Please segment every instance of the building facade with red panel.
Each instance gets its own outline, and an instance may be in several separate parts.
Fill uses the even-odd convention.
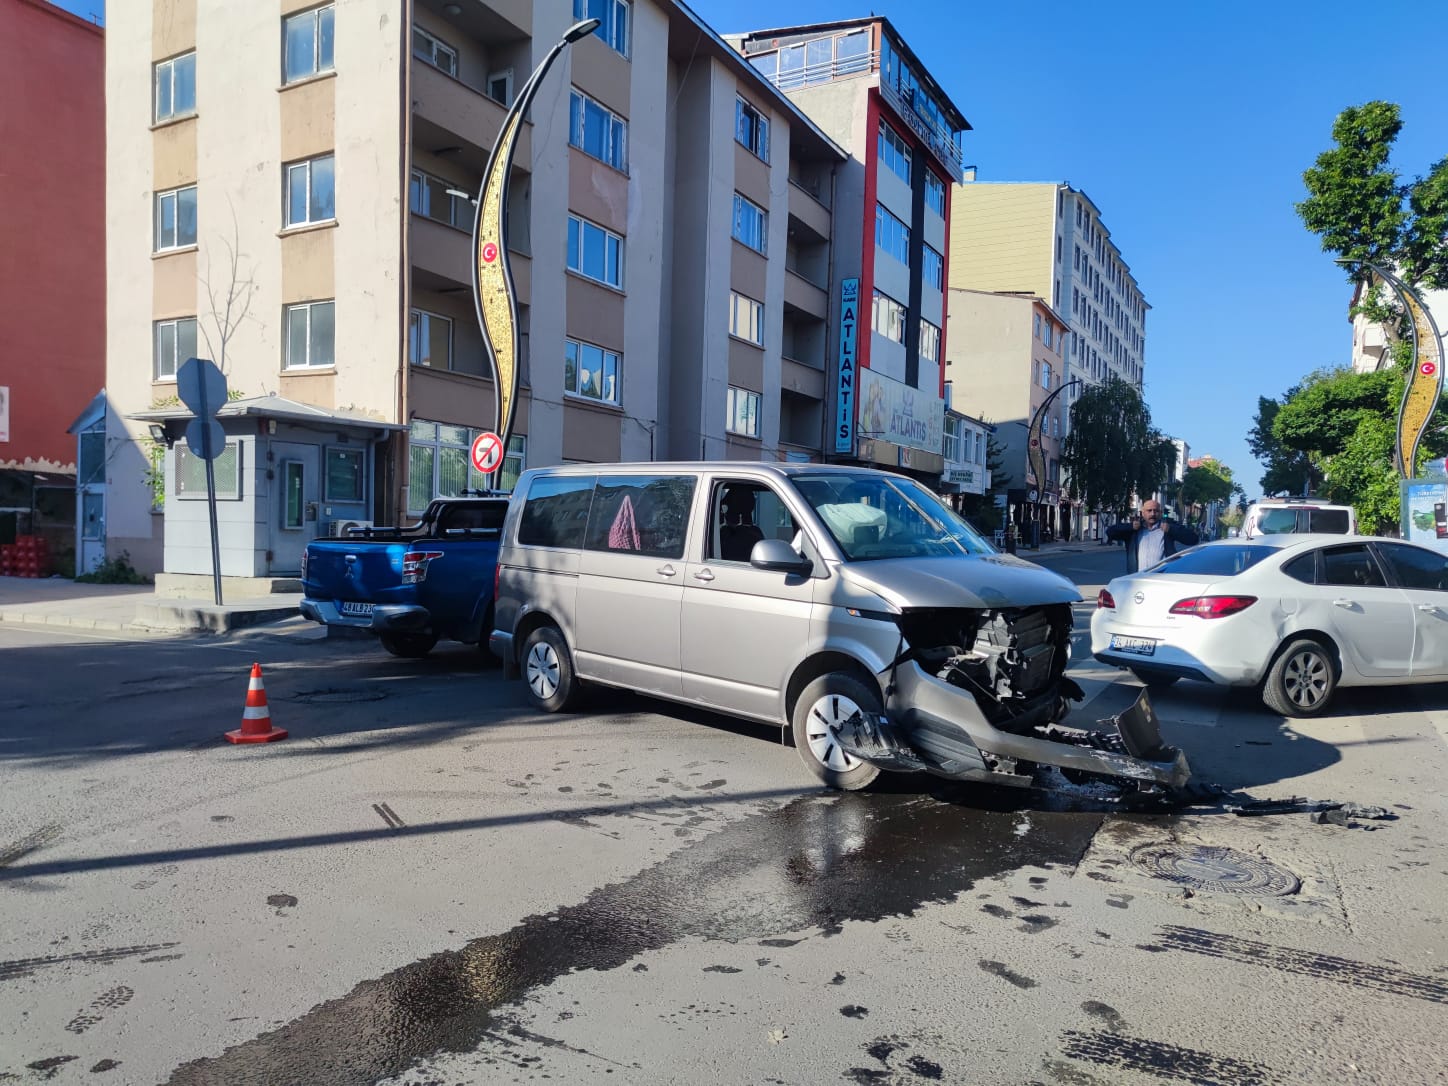
[[[943,474],[943,427],[946,407],[945,342],[951,190],[964,179],[961,138],[970,125],[891,24],[883,16],[760,31],[728,39],[742,54],[852,157],[835,175],[829,200],[835,229],[829,364],[835,424],[825,450],[834,460],[903,470],[935,484]]]
[[[0,530],[28,532],[48,519],[70,527],[78,439],[67,429],[101,390],[105,375],[105,176],[104,40],[102,28],[42,0],[0,0],[0,139],[5,163],[0,175],[0,419]]]

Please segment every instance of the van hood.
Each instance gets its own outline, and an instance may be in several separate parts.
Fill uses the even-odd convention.
[[[1073,582],[1038,565],[1008,554],[875,560],[843,563],[839,568],[845,581],[855,587],[870,591],[902,610],[926,608],[957,608],[1002,609],[1079,602],[1083,599]]]

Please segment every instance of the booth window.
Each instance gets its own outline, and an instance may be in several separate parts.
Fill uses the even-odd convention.
[[[206,463],[201,457],[195,456],[184,443],[175,445],[175,466],[176,472],[175,493],[178,500],[207,500]],[[216,496],[219,500],[240,500],[241,458],[240,444],[235,441],[228,441],[220,455],[214,461]]]
[[[324,476],[325,500],[335,502],[360,502],[364,501],[363,454],[361,450],[330,448],[326,452],[326,464]]]

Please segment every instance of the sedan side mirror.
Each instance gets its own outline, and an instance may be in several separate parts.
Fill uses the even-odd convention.
[[[810,573],[813,567],[811,560],[802,556],[783,540],[775,539],[763,539],[755,544],[750,554],[750,564],[755,568],[772,571],[802,575]]]

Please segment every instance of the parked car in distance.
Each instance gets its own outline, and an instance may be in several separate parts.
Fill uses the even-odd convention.
[[[303,558],[301,613],[323,625],[361,629],[376,635],[387,652],[403,657],[424,657],[441,638],[482,646],[485,652],[493,618],[493,598],[500,533],[508,505],[507,496],[433,500],[418,523],[410,526],[352,529],[346,539],[317,539],[308,544]]]
[[[1331,504],[1308,498],[1288,497],[1260,500],[1249,507],[1244,517],[1241,535],[1246,538],[1277,534],[1357,534],[1356,512],[1351,506]]]
[[[1311,716],[1325,711],[1338,687],[1448,681],[1448,557],[1426,548],[1394,540],[1321,534],[1264,536],[1212,542],[1172,556],[1147,571],[1113,580],[1100,593],[1091,624],[1093,654],[1097,659],[1132,671],[1148,685],[1169,683],[1181,678],[1237,686],[1260,686],[1265,705],[1284,716]]]
[[[529,470],[520,478],[504,529],[492,645],[508,670],[521,669],[534,705],[552,713],[572,707],[586,685],[618,687],[791,729],[801,758],[818,778],[836,789],[862,789],[884,769],[922,771],[954,779],[1027,785],[1040,764],[1159,790],[1184,785],[1189,771],[1181,753],[1163,744],[1148,702],[1101,732],[1055,728],[1083,692],[1066,676],[1076,587],[1056,573],[995,550],[926,489],[911,479],[870,469],[714,461],[566,466]]]

